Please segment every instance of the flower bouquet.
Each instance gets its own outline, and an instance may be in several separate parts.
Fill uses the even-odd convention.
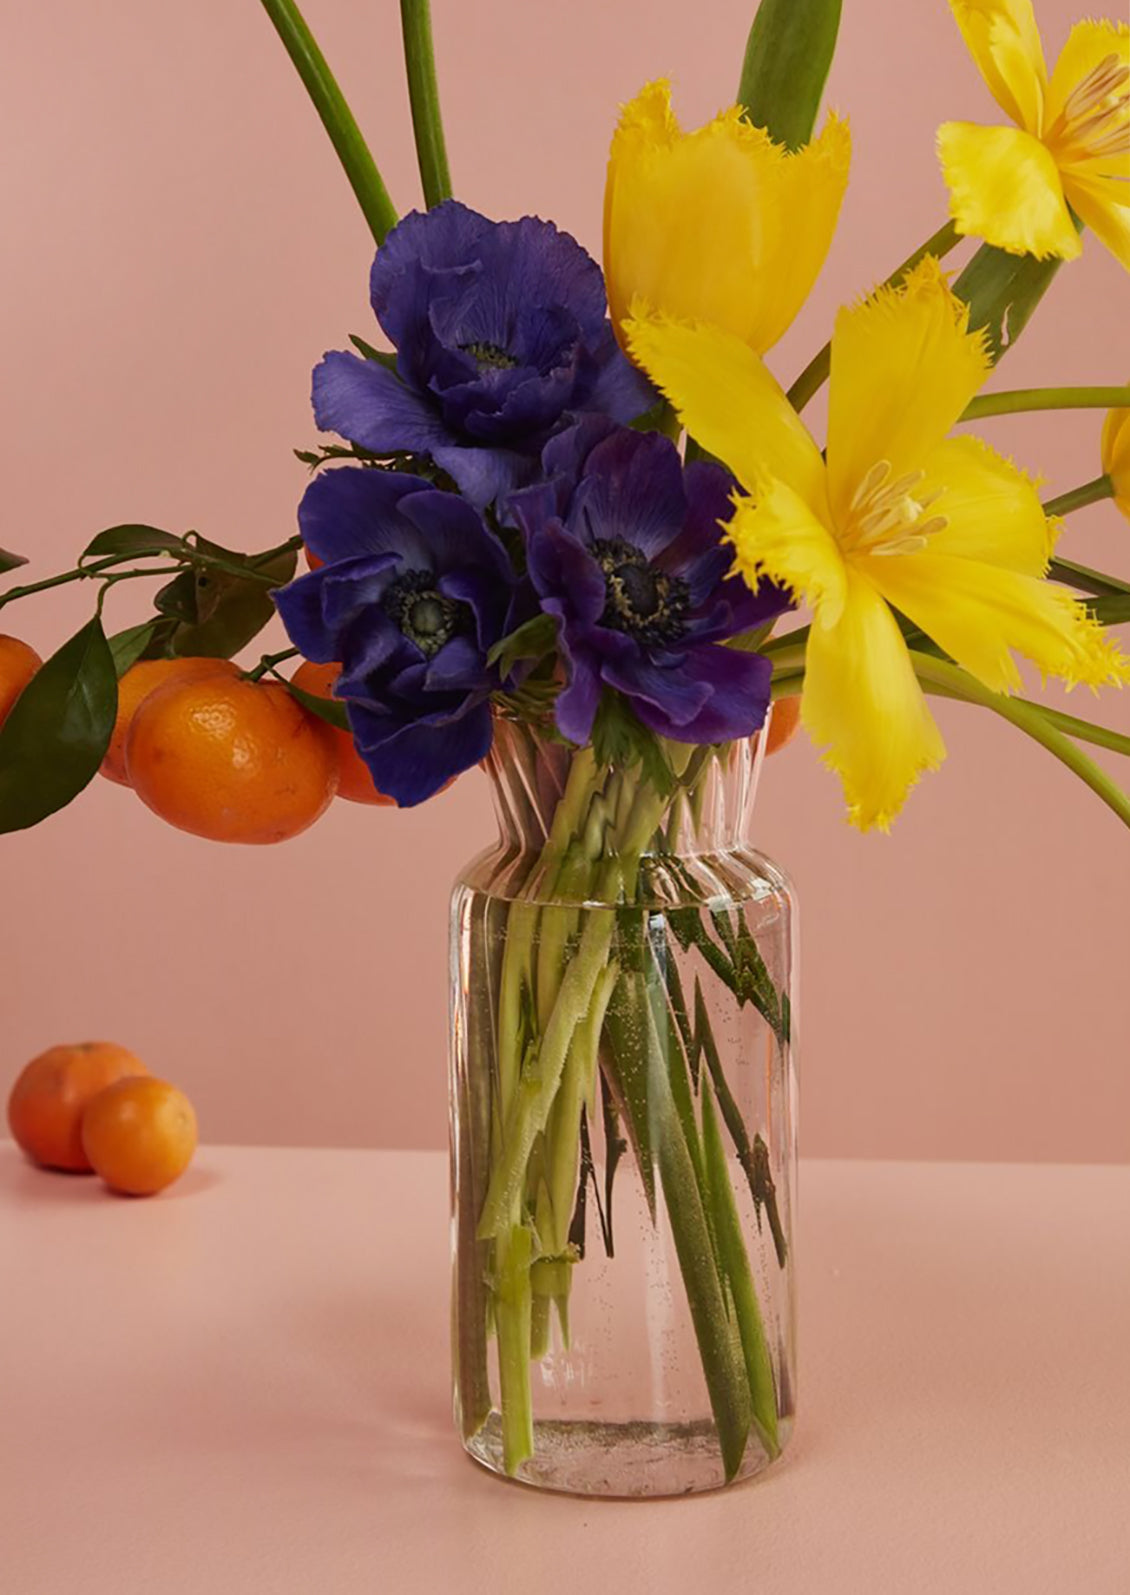
[[[72,800],[102,767],[172,824],[218,840],[278,841],[312,824],[336,793],[370,803],[418,805],[476,764],[493,780],[501,837],[456,884],[452,926],[453,1334],[457,1423],[470,1454],[496,1472],[581,1494],[660,1494],[707,1488],[761,1471],[786,1445],[794,1414],[795,908],[787,877],[750,843],[750,814],[764,753],[799,719],[841,781],[852,824],[886,830],[919,777],[945,757],[929,696],[977,704],[1041,743],[1130,824],[1130,800],[1085,745],[1130,755],[1130,738],[1025,695],[1017,656],[1069,685],[1122,685],[1130,670],[1108,629],[1130,619],[1130,582],[1057,553],[1064,516],[1105,496],[1130,513],[1130,389],[981,390],[1067,260],[1104,245],[1130,268],[1130,29],[1081,21],[1049,75],[1030,0],[950,0],[967,47],[1010,126],[944,125],[938,137],[952,216],[873,292],[839,311],[828,343],[785,390],[765,362],[821,272],[849,178],[849,123],[817,114],[836,39],[840,0],[762,0],[753,20],[735,103],[698,131],[680,129],[666,83],[649,84],[623,107],[608,161],[603,267],[548,220],[492,221],[451,197],[426,0],[401,0],[405,53],[425,208],[399,217],[332,75],[292,0],[262,0],[329,133],[377,245],[369,284],[378,331],[324,357],[313,372],[314,421],[333,440],[300,454],[312,472],[292,540],[256,554],[138,524],[99,532],[71,570],[0,591],[0,606],[68,580],[96,584],[96,615],[44,665],[12,638],[0,645],[0,829],[26,828]],[[1107,408],[1100,477],[1045,503],[1035,480],[961,426],[993,415],[1061,406]],[[151,612],[108,635],[103,607],[120,582],[159,578]],[[232,662],[277,612],[294,645],[242,670]],[[829,421],[821,443],[801,417],[826,383]],[[967,260],[952,279],[941,263],[971,238]]]

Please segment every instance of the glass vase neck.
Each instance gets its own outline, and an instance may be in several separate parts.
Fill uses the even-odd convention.
[[[670,742],[659,744],[672,774],[669,782],[660,770],[650,775],[642,764],[598,766],[591,747],[578,748],[533,723],[499,715],[496,719],[494,741],[485,766],[490,777],[502,848],[513,854],[542,853],[566,847],[577,840],[578,828],[601,829],[603,846],[612,850],[690,855],[731,851],[751,845],[753,811],[763,755],[764,730],[754,737],[710,747]]]

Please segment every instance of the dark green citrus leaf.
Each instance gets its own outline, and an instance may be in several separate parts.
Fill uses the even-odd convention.
[[[117,712],[117,681],[114,660],[97,616],[45,662],[23,691],[0,731],[0,832],[11,832],[31,827],[70,802],[95,776],[109,743]]]
[[[286,685],[289,692],[306,710],[339,730],[351,731],[345,704],[339,700],[322,698],[295,686],[293,682],[287,681]]]
[[[103,530],[95,537],[80,556],[81,560],[114,555],[139,556],[164,553],[173,550],[181,551],[185,548],[184,539],[163,530],[143,524],[124,524]]]
[[[108,642],[118,678],[140,659],[154,656],[154,648],[166,639],[175,624],[169,617],[157,616],[145,622],[127,629],[109,638]]]
[[[193,570],[184,570],[156,593],[154,600],[155,607],[162,615],[171,617],[178,621],[193,623],[197,620],[197,591],[196,576]]]
[[[173,637],[173,650],[180,656],[232,657],[251,641],[276,614],[270,592],[293,578],[297,561],[296,550],[288,550],[265,562],[259,557],[234,553],[200,539],[199,549],[247,571],[246,576],[199,567],[194,574],[195,616],[186,618]]]
[[[28,560],[26,556],[19,555],[0,548],[0,575],[27,564]]]

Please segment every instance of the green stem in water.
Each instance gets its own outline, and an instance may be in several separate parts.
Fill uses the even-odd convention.
[[[320,49],[294,0],[262,0],[262,4],[281,39],[299,75],[331,141],[378,247],[397,221],[397,213],[354,117]]]
[[[911,649],[910,655],[916,674],[928,691],[940,686],[945,694],[988,708],[1017,727],[1043,746],[1085,782],[1126,825],[1130,827],[1130,796],[1063,732],[1052,725],[1038,706],[989,690],[957,666]]]
[[[1043,506],[1045,514],[1056,517],[1065,515],[1094,503],[1112,497],[1114,492],[1114,485],[1110,476],[1104,473],[1093,480],[1069,491],[1049,501]]]
[[[1010,390],[981,395],[972,400],[960,417],[960,421],[970,421],[993,416],[1049,410],[1084,408],[1116,408],[1130,406],[1130,386],[1066,386]]]
[[[776,1380],[730,1178],[710,1085],[704,1082],[702,1094],[702,1136],[706,1182],[706,1196],[716,1242],[721,1271],[727,1285],[737,1321],[751,1397],[753,1421],[766,1454],[771,1460],[780,1453]]]
[[[451,197],[452,191],[436,75],[429,0],[400,0],[402,31],[415,142],[419,169],[426,205],[430,209]]]
[[[519,1223],[498,1236],[495,1244],[499,1381],[505,1470],[510,1476],[533,1455],[534,1447],[531,1388],[529,1370],[532,1324],[532,1293],[531,1284],[532,1236],[529,1229]]]
[[[800,413],[828,379],[830,372],[831,345],[829,341],[813,358],[788,390],[787,397],[796,412]],[[952,220],[946,223],[906,259],[886,281],[885,286],[895,286],[929,254],[940,260],[951,251],[961,239]]]

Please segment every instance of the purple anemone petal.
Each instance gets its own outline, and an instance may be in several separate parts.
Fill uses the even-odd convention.
[[[606,540],[621,539],[654,560],[679,534],[688,510],[683,484],[683,465],[673,442],[661,434],[639,432],[624,428],[616,430],[593,448],[584,466],[584,486],[590,490],[585,499],[585,517],[590,535]]]
[[[605,581],[600,569],[580,542],[568,534],[558,521],[551,520],[530,541],[527,552],[530,577],[534,587],[543,600],[552,596],[560,600],[564,617],[585,624],[594,624],[603,612],[606,601]]]
[[[387,717],[369,717],[366,711],[350,707],[350,717],[359,752],[379,788],[403,807],[415,806],[436,794],[455,776],[480,762],[489,752],[494,733],[489,703],[482,702],[439,724],[420,722],[402,725],[389,734],[386,727],[378,724]]]
[[[536,472],[537,464],[535,457],[523,455],[513,450],[480,448],[445,444],[430,451],[435,463],[451,477],[468,501],[477,508],[483,508],[527,483]]]
[[[312,397],[316,424],[321,430],[334,432],[379,455],[397,452],[429,453],[446,438],[446,429],[421,396],[403,384],[396,375],[381,364],[344,352],[329,352],[314,370]]]
[[[389,545],[381,530],[389,521],[395,521],[401,500],[432,485],[414,476],[351,466],[328,469],[310,483],[298,508],[299,528],[306,546],[325,563],[388,552]]]
[[[683,664],[673,669],[659,667],[639,653],[635,659],[621,663],[605,663],[602,672],[604,681],[642,707],[649,707],[662,714],[666,722],[675,727],[684,727],[694,721],[711,697],[711,687],[707,681],[699,679]]]
[[[768,708],[772,670],[771,662],[762,656],[716,645],[707,645],[690,652],[682,668],[684,679],[709,685],[709,695],[699,712],[689,721],[679,721],[666,713],[668,701],[658,706],[646,699],[635,699],[632,706],[641,722],[657,733],[678,740],[696,743],[715,743],[751,736],[763,725]]]

